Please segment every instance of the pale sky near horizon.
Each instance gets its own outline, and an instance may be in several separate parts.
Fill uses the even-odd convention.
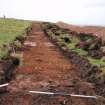
[[[0,0],[0,17],[2,17],[4,15],[9,18],[17,18],[31,20],[51,21],[52,22],[62,21],[73,24],[88,25],[100,25],[105,26],[105,0]]]

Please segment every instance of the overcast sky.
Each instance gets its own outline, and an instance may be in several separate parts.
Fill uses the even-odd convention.
[[[0,16],[6,15],[6,17],[10,17],[24,19],[38,20],[47,21],[55,22],[58,21],[62,21],[67,22],[72,24],[91,25],[104,25],[105,27],[105,0],[0,0]]]

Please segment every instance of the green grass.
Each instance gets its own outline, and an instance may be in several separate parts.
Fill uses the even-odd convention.
[[[24,33],[24,29],[30,25],[30,23],[31,22],[22,20],[10,19],[0,19],[0,44],[8,43],[14,40],[15,37],[19,35],[24,35],[21,33]]]
[[[7,45],[13,41],[16,37],[17,36],[21,35],[25,35],[24,32],[25,28],[31,25],[31,21],[22,20],[12,19],[6,19],[0,18],[0,58],[7,54],[7,51],[2,49],[3,48],[1,48],[3,44],[7,44]]]
[[[67,48],[71,49],[71,50],[76,52],[81,56],[86,56],[88,52],[81,49],[75,47],[76,44],[80,42],[78,38],[74,36],[72,37],[71,38],[71,43],[70,43],[66,45],[67,47]]]
[[[75,49],[75,45],[79,42],[79,39],[74,36],[72,36],[71,39],[71,43],[67,44],[67,47],[71,49]]]
[[[79,55],[84,57],[85,56],[89,53],[81,49],[77,48],[76,48],[71,51],[73,51],[77,52]]]
[[[96,65],[99,67],[105,67],[105,61],[104,61],[100,59],[96,59],[89,57],[87,57],[87,58],[91,64]]]
[[[6,49],[3,48],[0,48],[0,60],[2,58],[6,58],[8,54],[8,49],[4,48]]]

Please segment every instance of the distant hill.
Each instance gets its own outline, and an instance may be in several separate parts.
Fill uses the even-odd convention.
[[[79,32],[92,33],[97,36],[101,37],[105,39],[105,27],[97,26],[80,26],[69,24],[62,22],[57,22],[56,24],[61,27],[64,28],[70,29],[74,31]]]

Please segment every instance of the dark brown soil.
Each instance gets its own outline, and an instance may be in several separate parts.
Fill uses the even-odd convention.
[[[30,50],[25,50],[23,53],[23,62],[21,66],[17,68],[16,74],[14,80],[11,81],[10,84],[7,89],[9,92],[4,94],[0,94],[0,105],[79,105],[98,105],[95,100],[91,99],[75,98],[68,97],[64,96],[55,96],[32,94],[28,93],[28,91],[33,91],[31,90],[40,91],[59,92],[79,94],[90,95],[95,95],[94,88],[94,86],[90,83],[88,83],[81,79],[79,75],[79,70],[76,69],[75,66],[70,63],[70,60],[65,57],[55,45],[53,45],[45,35],[41,29],[39,24],[37,24],[33,23],[32,30],[32,34],[31,34],[28,36],[26,41],[30,41],[37,44],[33,48],[32,46],[28,46]]]

